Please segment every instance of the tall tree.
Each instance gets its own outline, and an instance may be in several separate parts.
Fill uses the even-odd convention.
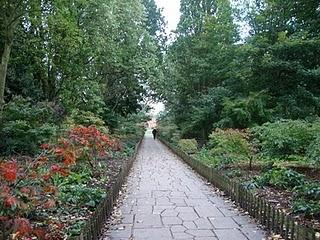
[[[216,10],[216,0],[182,0],[180,6],[181,17],[178,26],[178,30],[179,34],[191,34],[201,32],[203,29],[205,21],[208,16],[212,16],[215,14]]]
[[[20,20],[23,15],[26,8],[26,3],[29,1],[17,0],[19,1],[1,0],[0,5],[0,12],[2,13],[0,16],[0,54],[1,58],[0,67],[0,117],[1,117],[4,104],[4,96],[6,80],[7,70],[11,52],[11,50],[14,38],[14,33],[18,24],[20,23]]]

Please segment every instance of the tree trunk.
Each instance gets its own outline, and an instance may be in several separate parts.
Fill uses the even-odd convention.
[[[10,56],[11,49],[12,45],[12,41],[8,41],[10,42],[5,42],[4,49],[1,57],[0,70],[0,118],[2,117],[2,113],[4,105],[4,98],[5,86],[7,71],[8,64]]]

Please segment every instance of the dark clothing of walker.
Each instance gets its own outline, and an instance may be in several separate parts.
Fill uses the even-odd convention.
[[[156,139],[156,136],[158,131],[155,129],[153,129],[152,134],[153,134],[153,138]]]

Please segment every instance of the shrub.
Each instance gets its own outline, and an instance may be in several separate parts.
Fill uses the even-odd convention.
[[[49,162],[47,157],[41,155],[34,160],[26,159],[25,162],[21,160],[19,162],[13,159],[0,162],[0,211],[1,215],[0,220],[0,228],[2,229],[3,239],[9,239],[9,234],[16,234],[17,237],[24,239],[23,237],[39,237],[36,239],[45,239],[39,236],[46,235],[46,228],[34,225],[27,219],[32,215],[35,219],[42,212],[49,209],[55,208],[56,204],[56,196],[57,190],[52,181],[52,178],[57,175],[66,176],[68,173],[68,168],[59,164],[54,164]],[[57,227],[60,223],[52,220],[51,225]],[[50,239],[52,236],[47,235]]]
[[[297,198],[302,198],[310,200],[319,201],[320,201],[320,183],[312,182],[306,182],[306,183],[296,187],[294,190]]]
[[[307,182],[303,184],[294,188],[295,196],[295,198],[293,204],[293,211],[296,213],[302,213],[309,217],[319,217],[320,215],[320,183],[316,182]]]
[[[311,143],[307,148],[307,158],[311,163],[316,165],[316,166],[320,167],[320,135],[318,135]]]
[[[318,130],[318,123],[309,123],[305,121],[301,120],[283,120],[272,123],[266,123],[261,126],[253,128],[251,130],[254,136],[259,140],[259,144],[261,148],[262,154],[268,157],[281,159],[286,158],[290,155],[301,155],[305,154],[306,150],[310,144],[315,138],[315,135]]]
[[[255,181],[259,184],[257,185],[263,186],[268,185],[284,189],[292,189],[305,183],[305,176],[290,169],[272,169],[265,173]]]
[[[0,143],[0,151],[4,154],[8,155],[16,153],[29,154],[35,154],[39,150],[38,146],[43,143],[47,142],[56,135],[58,127],[55,124],[53,107],[48,103],[41,103],[34,104],[28,99],[17,97],[5,106],[3,114],[3,123],[0,127],[0,137],[2,140]]]
[[[69,117],[66,119],[66,123],[69,125],[81,125],[86,127],[94,125],[94,126],[98,127],[105,126],[105,122],[98,116],[91,112],[82,110],[74,109],[71,113]]]
[[[177,125],[173,123],[166,122],[164,123],[159,125],[159,132],[161,136],[170,142],[174,144],[178,144],[178,143],[181,138],[181,134],[179,130]]]
[[[35,103],[30,99],[23,98],[18,96],[18,97],[13,98],[13,100],[7,103],[4,108],[3,117],[4,122],[20,120],[28,121],[27,122],[32,125],[37,125],[45,122],[48,123],[54,123],[54,107],[52,103],[44,102],[39,102]]]
[[[319,201],[308,201],[302,198],[301,199],[297,199],[293,202],[293,206],[292,206],[294,214],[295,213],[301,213],[309,217],[314,218],[318,218],[320,215],[320,206]]]
[[[256,124],[262,124],[270,119],[270,110],[267,109],[267,104],[269,97],[263,90],[262,92],[252,93],[246,98],[230,99],[226,98],[223,104],[223,107],[221,115],[221,120],[214,125],[221,127],[238,128],[246,128],[252,126]]]
[[[33,125],[26,121],[22,120],[17,120],[13,121],[10,121],[3,124],[1,131],[1,136],[3,140],[1,146],[2,144],[3,153],[6,154],[20,153],[25,154],[35,154],[39,150],[39,146],[43,143],[47,142],[56,134],[57,130],[57,126],[52,124],[44,124],[37,127]]]
[[[234,129],[226,129],[224,130],[220,129],[216,129],[209,137],[209,141],[206,147],[202,148],[199,152],[196,157],[201,161],[205,162],[206,164],[211,165],[217,168],[222,168],[232,163],[240,161],[248,161],[252,156],[253,152],[253,148],[250,144],[248,139],[249,137],[246,132]]]
[[[193,154],[197,152],[198,148],[198,144],[196,140],[197,139],[182,139],[178,141],[178,147],[183,151],[189,154]]]
[[[216,129],[209,137],[208,145],[211,150],[211,154],[223,158],[230,159],[230,162],[240,161],[244,160],[247,161],[252,153],[252,148],[249,142],[248,138],[248,134],[246,132],[234,129],[225,129],[227,130]]]
[[[221,162],[219,162],[219,158],[218,160],[215,156],[212,156],[211,151],[205,147],[202,147],[199,152],[196,154],[196,158],[201,161],[210,166],[212,166],[217,167],[219,163],[221,164]]]
[[[46,152],[46,153],[51,155],[52,157],[61,161],[66,165],[75,165],[78,160],[82,160],[89,164],[93,169],[97,170],[97,161],[98,157],[102,157],[106,155],[110,154],[111,151],[117,151],[121,149],[121,145],[119,141],[115,139],[112,139],[107,135],[101,132],[94,126],[86,127],[80,126],[76,126],[68,131],[65,136],[59,138],[56,144],[43,144],[42,147]]]
[[[114,129],[115,134],[121,137],[124,141],[125,142],[130,142],[129,144],[133,146],[137,143],[137,141],[143,136],[145,132],[145,128],[144,123],[149,120],[149,117],[144,112],[140,112],[142,113],[128,115],[125,119],[124,117],[119,118],[118,128]]]

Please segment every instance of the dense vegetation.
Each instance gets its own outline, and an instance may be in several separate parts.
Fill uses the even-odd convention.
[[[320,3],[316,0],[305,1],[275,0],[235,1],[218,0],[200,1],[181,0],[181,17],[174,42],[170,45],[165,59],[166,63],[165,81],[153,83],[157,92],[166,105],[166,111],[159,116],[160,124],[160,132],[164,138],[207,164],[220,169],[231,178],[236,178],[249,188],[261,193],[266,197],[279,203],[291,213],[300,213],[313,221],[318,220],[315,226],[319,227],[320,213],[319,181],[320,171],[319,151],[320,79]],[[249,29],[249,34],[244,33]],[[283,195],[282,199],[276,198]]]
[[[134,147],[144,132],[143,123],[148,119],[145,99],[150,98],[147,82],[161,76],[161,65],[165,39],[164,30],[164,21],[153,0],[131,0],[127,1],[105,0],[85,0],[63,1],[39,0],[17,1],[5,0],[0,2],[0,151],[0,239],[31,239],[60,239],[79,234],[83,225],[105,194],[124,161],[134,153]]]
[[[248,188],[255,189],[270,187],[294,193],[291,209],[312,218],[320,218],[319,182],[313,176],[296,172],[295,166],[306,167],[317,173],[320,162],[320,83],[320,4],[318,0],[257,0],[253,1],[205,0],[181,0],[181,18],[173,41],[167,47],[164,31],[164,20],[154,0],[75,0],[71,1],[31,0],[16,1],[2,0],[0,6],[0,35],[0,226],[4,238],[10,235],[15,238],[34,237],[41,239],[62,239],[79,233],[85,221],[105,194],[105,189],[127,156],[131,156],[135,145],[144,132],[142,124],[147,118],[146,100],[153,98],[164,102],[167,110],[160,117],[160,133],[182,149],[208,164],[223,169],[230,168],[229,177],[239,177]],[[241,163],[260,166],[258,174],[242,178]],[[243,34],[249,28],[249,34]]]
[[[315,0],[311,1],[280,1],[258,0],[249,7],[238,5],[233,9],[229,1],[212,0],[208,1],[190,1],[184,0],[182,4],[182,16],[178,27],[176,40],[169,48],[166,58],[167,64],[165,81],[158,83],[157,91],[166,103],[168,115],[178,127],[182,136],[188,138],[207,139],[213,129],[217,127],[224,128],[246,128],[282,119],[304,119],[309,120],[318,116],[320,103],[319,97],[320,89],[319,61],[320,46],[319,23],[319,2]],[[250,35],[244,39],[240,39],[240,28],[236,23],[240,21],[246,23],[246,28],[250,27]],[[200,2],[204,8],[197,8]]]

